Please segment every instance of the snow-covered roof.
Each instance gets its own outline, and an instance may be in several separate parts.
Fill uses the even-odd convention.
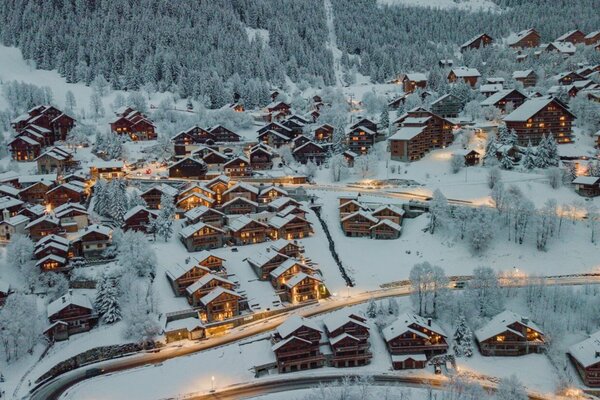
[[[385,210],[389,210],[397,214],[401,215],[401,216],[405,214],[405,210],[394,205],[388,205],[390,204],[386,205],[382,205],[373,211],[372,210],[372,214],[375,214]]]
[[[527,96],[521,92],[515,89],[507,89],[505,90],[501,90],[493,94],[484,100],[479,104],[482,106],[493,106],[505,97],[512,93],[513,91],[517,91],[518,93],[522,94],[525,99]]]
[[[36,175],[23,175],[19,176],[18,181],[21,186],[25,186],[40,182],[44,183],[49,184],[56,182],[57,178],[57,174],[40,174]]]
[[[287,246],[291,244],[297,246],[297,244],[294,244],[294,243],[284,239],[279,239],[273,242],[272,242],[270,247],[276,251],[278,252],[282,250]]]
[[[314,320],[306,319],[296,315],[290,317],[277,328],[277,332],[281,337],[285,339],[296,331],[303,326],[317,331],[322,333],[322,330],[317,324]]]
[[[341,222],[345,222],[345,221],[353,218],[360,215],[361,216],[374,223],[378,223],[378,218],[374,217],[369,213],[363,210],[358,211],[348,215],[341,219]]]
[[[241,202],[246,203],[255,207],[258,207],[258,203],[255,202],[248,199],[244,197],[234,197],[234,198],[228,201],[222,205],[222,207],[226,207],[232,204],[237,202]]]
[[[56,249],[62,251],[66,253],[69,248],[69,244],[65,245],[57,242],[47,242],[41,245],[40,245],[36,243],[34,254],[38,254],[44,251],[49,248]]]
[[[307,274],[303,272],[301,272],[296,274],[285,283],[285,285],[289,288],[293,288],[306,278],[310,278],[321,282],[323,280],[322,279],[316,276]]]
[[[291,198],[284,196],[281,197],[279,197],[268,203],[268,206],[274,208],[279,208],[284,206],[288,203],[291,202],[298,205],[300,204],[295,200]]]
[[[166,275],[173,281],[183,276],[187,273],[191,271],[192,269],[197,268],[201,269],[210,274],[210,269],[201,265],[195,264],[187,264],[183,266],[179,264],[170,264],[166,266]]]
[[[387,226],[399,232],[401,231],[401,226],[394,222],[390,220],[386,219],[381,219],[378,223],[371,227],[370,229],[375,229],[383,225]]]
[[[600,177],[588,176],[577,176],[572,182],[573,184],[586,185],[594,185],[599,183],[600,181]]]
[[[161,184],[155,185],[151,187],[147,190],[142,193],[142,195],[143,195],[150,192],[151,191],[156,190],[162,193],[172,197],[176,197],[179,193],[177,189],[169,185],[162,183]]]
[[[408,360],[421,361],[427,361],[427,357],[424,353],[420,353],[418,354],[411,354],[395,355],[391,355],[392,362],[403,362]]]
[[[600,35],[600,30],[595,31],[591,32],[585,36],[585,39],[593,39],[595,36]]]
[[[230,285],[234,285],[233,282],[213,273],[208,273],[203,276],[198,280],[191,285],[186,288],[187,294],[192,294],[199,289],[200,289],[212,281],[215,280],[221,283],[229,284]]]
[[[568,353],[585,368],[592,366],[596,364],[600,363],[600,331],[594,333],[588,338],[580,342],[573,345],[569,348]]]
[[[491,319],[490,321],[481,328],[474,332],[475,336],[480,342],[486,340],[509,330],[508,326],[517,322],[537,332],[542,333],[541,329],[534,323],[527,318],[508,310],[505,310]],[[516,334],[522,336],[523,333],[512,330],[510,331]]]
[[[259,191],[257,187],[245,182],[237,182],[237,183],[222,193],[224,195],[228,194],[238,189],[242,189],[244,190],[258,195]]]
[[[427,81],[427,76],[423,73],[407,73],[405,76],[408,80],[418,82]]]
[[[507,44],[510,45],[516,44],[519,41],[524,37],[531,33],[535,31],[535,29],[531,28],[529,29],[523,30],[515,34],[511,34],[507,39]]]
[[[300,261],[296,259],[290,258],[289,258],[282,262],[275,270],[271,271],[270,276],[274,278],[278,278],[288,270],[294,266],[296,264],[301,266],[301,269],[306,270],[314,270],[310,267],[304,264]]]
[[[125,221],[137,214],[137,213],[141,211],[145,211],[156,216],[157,216],[157,212],[146,207],[142,205],[138,205],[136,206],[135,206],[129,210],[124,214],[123,218]]]
[[[348,338],[352,339],[352,340],[357,342],[361,340],[347,333],[344,333],[342,334],[330,339],[330,344],[333,346],[342,340]]]
[[[24,135],[21,135],[16,137],[8,143],[10,144],[18,140],[21,140],[31,145],[37,146],[41,145],[39,142],[29,137]]]
[[[203,205],[200,205],[186,212],[184,215],[188,220],[192,220],[196,219],[200,217],[204,214],[210,211],[221,215],[225,215],[220,211],[216,210],[217,209],[207,207]]]
[[[167,322],[164,329],[166,333],[167,332],[175,331],[184,329],[189,332],[198,329],[202,329],[205,327],[202,323],[198,318],[194,317],[190,317],[188,318],[174,320]]]
[[[302,149],[308,146],[312,146],[311,145],[317,148],[322,151],[325,151],[323,147],[320,145],[311,141],[309,141],[294,149],[294,153],[298,152]],[[367,132],[366,127],[364,131],[370,134],[372,133]]]
[[[71,183],[67,182],[59,185],[49,190],[48,193],[49,193],[62,189],[66,189],[76,193],[80,194],[84,192],[84,188],[78,185],[75,185]]]
[[[456,77],[460,78],[469,77],[480,77],[481,75],[479,71],[475,68],[461,67],[457,67],[459,68],[453,68],[451,71],[454,73]]]
[[[557,38],[556,41],[563,41],[569,37],[570,36],[580,31],[577,29],[576,29],[574,30],[569,31],[562,35]]]
[[[527,69],[529,70],[525,70],[515,71],[513,72],[512,77],[515,79],[523,79],[530,75],[533,71],[532,69]]]
[[[17,215],[10,218],[4,220],[0,222],[1,223],[6,224],[12,226],[16,226],[24,223],[28,223],[31,219],[24,215]]]
[[[269,192],[269,191],[274,190],[287,197],[288,193],[285,189],[272,185],[269,186],[265,187],[264,188],[260,190],[260,195],[262,195]]]
[[[206,224],[202,222],[198,222],[198,223],[191,225],[188,226],[184,228],[180,231],[180,235],[184,238],[188,238],[190,237],[195,233],[205,227],[208,227],[217,231],[222,232],[224,232],[222,230],[218,228],[208,224]]]
[[[364,131],[366,134],[371,135],[375,135],[376,133],[370,129],[362,125],[358,125],[353,128],[352,127],[352,131],[357,130]]]
[[[356,319],[349,315],[342,313],[338,312],[336,313],[332,313],[326,316],[323,320],[323,322],[328,332],[333,332],[343,326],[349,322],[351,322],[366,328],[369,329],[371,328],[365,323]]]
[[[170,169],[182,163],[187,161],[191,161],[197,164],[199,164],[205,166],[206,166],[206,163],[202,160],[196,159],[188,156],[179,161],[172,164],[168,167]]]
[[[554,46],[559,52],[569,54],[573,54],[576,52],[576,48],[574,44],[570,42],[566,42],[554,41],[556,42],[551,42],[550,45]],[[546,47],[547,48],[548,44]]]
[[[93,310],[92,303],[86,295],[75,293],[69,292],[58,299],[50,303],[47,307],[47,312],[48,318],[56,314],[67,307],[72,305],[77,306],[91,310]]]
[[[207,305],[211,303],[213,301],[219,296],[225,293],[239,298],[243,297],[234,291],[221,287],[217,287],[206,295],[201,298],[200,301],[202,304]]]
[[[49,254],[36,262],[36,267],[38,267],[43,264],[47,261],[51,260],[52,261],[58,262],[60,264],[65,265],[67,261],[65,258],[54,254]]]
[[[19,178],[20,175],[13,171],[5,171],[7,172],[0,173],[0,182],[5,182],[14,180]]]
[[[410,140],[423,132],[427,128],[424,126],[417,127],[402,127],[387,140]]]
[[[483,33],[481,33],[471,38],[465,42],[459,47],[463,48],[469,46],[474,42],[484,36],[487,36],[487,34]]]
[[[307,344],[311,344],[311,342],[302,338],[296,337],[297,336],[292,336],[284,340],[282,340],[278,342],[272,346],[272,351],[276,351],[280,348],[284,346],[288,343],[294,341],[299,341],[303,342]]]
[[[482,93],[498,92],[504,89],[502,84],[485,84],[480,86],[479,91]]]
[[[410,325],[414,324],[423,327],[444,337],[448,337],[447,336],[443,329],[433,320],[430,325],[427,319],[412,313],[405,313],[398,316],[398,318],[391,324],[382,330],[383,337],[387,341],[389,341],[410,330],[410,331],[419,335],[425,335],[418,331],[411,329]],[[429,337],[426,334],[425,337]]]
[[[515,110],[511,113],[503,118],[504,121],[525,121],[532,117],[553,101],[553,98],[543,97],[538,98],[533,98],[528,100]]]
[[[0,198],[0,210],[22,205],[24,202],[18,199],[13,198],[8,196],[3,196],[5,197]]]
[[[268,220],[268,224],[273,227],[277,229],[281,228],[291,221],[296,218],[299,218],[300,220],[304,220],[303,218],[297,215],[293,214],[290,213],[283,217],[278,215],[273,217]]]
[[[233,232],[237,232],[245,227],[249,224],[254,222],[255,223],[259,224],[267,228],[267,225],[261,222],[248,217],[249,216],[243,215],[239,217],[238,217],[233,220],[229,221],[229,227]]]
[[[65,246],[69,246],[71,242],[67,239],[57,235],[53,234],[50,235],[46,236],[41,239],[36,243],[36,247],[41,246],[47,243],[51,242],[55,242],[61,244]]]
[[[96,160],[90,164],[91,169],[92,168],[101,169],[111,169],[116,168],[118,169],[123,168],[124,164],[122,161],[114,160],[106,161]]]
[[[55,216],[47,214],[29,223],[25,228],[28,229],[39,224],[40,223],[46,221],[54,225],[55,225],[59,226],[60,222]]]
[[[286,255],[278,253],[277,251],[274,252],[271,251],[267,252],[260,252],[249,257],[247,259],[248,262],[259,267],[262,267],[276,257],[281,257],[288,258]]]
[[[191,192],[191,193],[182,198],[180,198],[177,202],[178,205],[186,201],[191,198],[197,198],[210,204],[214,204],[215,200],[209,197],[208,197],[201,193],[195,192]]]

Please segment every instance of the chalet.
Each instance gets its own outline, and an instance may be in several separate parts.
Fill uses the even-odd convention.
[[[576,70],[575,72],[585,78],[587,78],[591,75],[597,72],[600,72],[600,64],[595,64],[597,65],[590,65],[584,66]]]
[[[279,373],[291,372],[317,368],[324,366],[325,362],[325,358],[321,353],[319,347],[322,331],[313,321],[304,319],[298,316],[287,317],[285,322],[279,326],[273,338],[274,344],[272,348],[275,354]]]
[[[198,340],[203,338],[205,334],[205,328],[202,322],[197,317],[189,317],[175,320],[167,321],[165,325],[164,331],[166,343],[170,343],[186,339],[191,340]]]
[[[364,206],[356,200],[349,200],[342,203],[344,204],[339,205],[338,209],[340,218],[344,218],[346,216],[350,215],[359,211],[368,211],[368,208]]]
[[[34,160],[37,162],[38,172],[42,174],[54,173],[61,174],[72,168],[75,164],[72,153],[60,147],[55,146],[47,150]]]
[[[353,314],[349,316],[345,315],[335,314],[328,317],[324,320],[324,324],[332,351],[332,355],[329,361],[329,365],[336,367],[350,367],[366,365],[370,362],[372,355],[369,349],[370,346],[368,342],[369,334],[369,327],[365,322],[366,320]]]
[[[19,196],[19,189],[11,185],[4,184],[0,184],[0,196],[3,197],[11,197],[17,199]]]
[[[360,118],[357,122],[350,126],[350,129],[355,129],[359,127],[363,127],[368,129],[376,133],[377,135],[378,129],[378,124],[373,121],[367,118]]]
[[[76,203],[66,203],[60,206],[59,206],[54,209],[54,214],[59,220],[61,225],[66,232],[76,232],[81,229],[83,229],[89,225],[89,216],[86,208],[82,204]]]
[[[375,209],[371,214],[372,216],[381,220],[385,219],[393,222],[399,225],[401,224],[405,213],[404,209],[397,207],[393,205],[383,205]]]
[[[124,166],[122,161],[96,161],[90,167],[90,175],[93,180],[104,179],[104,180],[119,179],[124,177],[125,173],[123,169]]]
[[[464,106],[463,101],[455,95],[447,94],[440,97],[431,103],[431,112],[443,118],[456,118],[462,110]]]
[[[18,213],[19,215],[23,215],[27,217],[31,220],[34,220],[39,218],[45,215],[46,213],[46,208],[42,205],[38,204],[34,205],[28,204],[24,204],[23,206]]]
[[[489,97],[503,90],[503,85],[501,84],[482,84],[479,89],[480,93],[486,97]]]
[[[24,202],[18,199],[6,196],[0,198],[0,220],[5,220],[18,215],[24,204]]]
[[[348,138],[348,146],[350,150],[358,154],[366,154],[373,147],[377,133],[366,127],[360,126],[351,129],[347,136]]]
[[[568,42],[574,44],[574,45],[582,43],[582,44],[585,43],[585,37],[586,35],[581,31],[577,29],[568,32],[562,35],[556,39],[556,42]]]
[[[356,159],[359,155],[349,150],[347,150],[342,153],[342,154],[346,163],[346,165],[350,168],[354,167],[354,163]]]
[[[51,340],[55,341],[66,340],[72,335],[78,333],[88,331],[97,323],[98,319],[91,302],[87,296],[80,294],[75,294],[70,290],[69,292],[58,299],[50,303],[47,308],[47,314],[50,325],[44,332]]]
[[[22,135],[15,138],[8,143],[10,150],[13,159],[17,161],[33,161],[41,155],[42,144],[38,141],[24,135]]]
[[[280,294],[281,300],[293,304],[297,304],[312,301],[316,301],[321,298],[325,297],[326,289],[321,278],[315,275],[307,274],[303,272],[299,272],[287,280],[284,285]]]
[[[282,196],[283,197],[278,197],[272,200],[268,203],[268,209],[271,211],[279,212],[290,206],[300,207],[300,203],[297,201],[293,199],[288,197]]]
[[[26,225],[25,229],[29,231],[29,235],[31,239],[36,242],[45,236],[53,234],[58,234],[62,232],[62,229],[60,225],[60,221],[55,217],[51,215],[45,215]]]
[[[220,211],[226,215],[247,214],[254,213],[258,212],[259,203],[255,202],[247,199],[243,197],[235,197],[228,201],[221,206]]]
[[[481,75],[478,70],[474,68],[462,67],[457,67],[459,68],[454,68],[449,72],[448,76],[448,80],[450,83],[454,83],[458,81],[458,80],[462,80],[468,84],[472,87],[476,86],[477,83]]]
[[[191,306],[196,307],[201,305],[201,299],[212,291],[217,288],[222,288],[233,291],[236,286],[232,281],[212,273],[207,273],[198,279],[186,288],[186,294],[188,302]]]
[[[507,110],[514,110],[519,107],[528,99],[527,95],[516,89],[509,89],[507,90],[502,90],[490,96],[479,104],[483,107],[494,107],[498,109],[504,114]]]
[[[127,211],[123,217],[124,220],[123,225],[123,230],[127,231],[130,230],[138,231],[146,233],[150,233],[152,230],[151,224],[154,219],[158,217],[158,213],[155,211],[141,205],[139,205],[134,207]]]
[[[271,243],[270,248],[271,249],[276,252],[285,255],[289,257],[293,257],[298,258],[304,251],[303,246],[299,245],[297,241],[290,241],[282,239],[279,239]]]
[[[277,290],[281,290],[285,288],[286,283],[295,275],[300,273],[304,273],[308,275],[314,275],[316,271],[311,267],[293,258],[287,258],[269,273],[269,278],[273,287]]]
[[[510,311],[506,310],[497,315],[481,328],[474,333],[476,339],[482,355],[487,356],[515,356],[542,352],[546,347],[545,336],[538,326],[527,318]]]
[[[491,45],[493,41],[492,37],[484,33],[476,36],[468,40],[460,46],[460,51],[463,52],[470,50],[479,49]]]
[[[319,142],[330,142],[334,139],[333,138],[334,127],[328,124],[323,124],[314,129],[314,141]]]
[[[176,204],[178,210],[188,211],[194,208],[201,206],[209,207],[213,207],[215,203],[215,200],[211,198],[206,196],[201,192],[188,192],[190,193],[182,197],[180,196]]]
[[[396,110],[400,108],[401,106],[405,104],[408,94],[406,93],[402,93],[391,99],[388,103],[388,109],[391,110]]]
[[[576,46],[569,42],[556,42],[552,42],[548,44],[542,45],[540,47],[542,51],[562,54],[564,56],[569,56],[574,55],[576,51]]]
[[[541,139],[543,135],[553,134],[558,143],[566,143],[571,142],[572,134],[572,123],[575,117],[563,103],[556,99],[545,97],[530,99],[511,113],[503,118],[509,130],[514,129],[518,136],[518,144],[524,146],[530,141],[533,145],[537,145]]]
[[[223,170],[226,175],[232,177],[245,177],[252,176],[252,167],[248,158],[244,156],[237,156],[227,162],[223,165]]]
[[[199,304],[202,308],[200,315],[203,322],[212,322],[221,321],[232,318],[238,315],[240,310],[239,304],[242,296],[232,290],[226,289],[223,287],[217,287],[200,299]]]
[[[273,130],[268,130],[258,134],[258,140],[264,144],[274,148],[278,148],[291,142],[291,138],[280,132]]]
[[[270,121],[272,119],[278,120],[276,119],[283,119],[291,113],[291,106],[285,102],[279,101],[274,101],[266,106],[266,110],[270,117]]]
[[[213,208],[202,205],[191,209],[187,211],[184,215],[187,224],[190,225],[200,222],[216,227],[222,227],[225,222],[225,214]]]
[[[301,239],[309,236],[312,232],[311,224],[302,217],[291,213],[284,217],[276,216],[269,219],[268,224],[271,229],[270,235],[273,240],[281,238],[288,240],[297,239]]]
[[[292,119],[291,117],[281,122],[281,126],[282,125],[286,127],[291,131],[291,137],[294,138],[303,134],[303,131],[306,123],[305,123],[298,119]]]
[[[216,193],[211,189],[207,187],[203,184],[200,184],[196,182],[190,182],[181,188],[177,196],[178,201],[179,201],[193,193],[198,193],[209,199],[214,200],[215,195]]]
[[[183,266],[176,264],[168,267],[166,273],[167,278],[171,285],[176,296],[185,296],[187,293],[187,288],[204,276],[211,273],[210,269],[201,265],[195,265],[197,264]]]
[[[7,218],[3,218],[0,222],[0,242],[9,242],[16,234],[23,235],[27,235],[26,227],[30,221],[30,219],[23,215],[17,215]]]
[[[223,274],[225,271],[224,263],[225,259],[217,256],[210,252],[206,251],[203,251],[191,257],[197,262],[198,265],[209,269],[212,273]]]
[[[292,141],[292,146],[293,148],[297,148],[309,142],[311,142],[311,139],[308,137],[304,135],[297,135]]]
[[[0,307],[1,307],[5,304],[8,297],[11,293],[11,289],[10,284],[4,281],[0,280]]]
[[[439,60],[438,65],[443,68],[450,68],[454,65],[454,61],[450,59],[441,59],[443,60]]]
[[[103,253],[112,243],[112,229],[106,226],[95,224],[87,227],[79,233],[78,237],[73,242],[77,254],[86,258],[99,258]]]
[[[573,345],[569,348],[568,353],[569,357],[574,364],[585,385],[591,387],[600,387],[600,332],[596,332],[583,341]]]
[[[190,157],[186,157],[168,167],[169,173],[169,177],[174,178],[199,179],[204,179],[206,175],[208,168],[206,164],[203,160],[198,160]]]
[[[401,125],[400,129],[388,139],[389,147],[392,160],[401,161],[412,161],[420,159],[429,151],[436,148],[444,148],[450,144],[454,138],[452,131],[453,124],[448,120],[421,108],[417,108],[410,111],[395,122]]]
[[[284,125],[278,122],[271,122],[260,128],[257,132],[259,137],[260,137],[260,135],[268,131],[272,131],[277,132],[288,138],[290,141],[294,136],[292,129],[291,129]]]
[[[420,368],[424,367],[423,356],[430,357],[434,355],[446,353],[448,349],[447,336],[441,327],[439,326],[429,318],[424,318],[414,314],[406,313],[399,316],[396,321],[382,330],[382,334],[392,358],[394,368]],[[399,358],[394,358],[394,356],[410,356],[411,360],[417,363],[405,362],[409,359]]]
[[[53,145],[55,141],[65,140],[67,135],[74,126],[76,121],[74,119],[53,106],[39,105],[29,110],[24,114],[11,121],[11,125],[17,133],[22,133],[30,128],[37,129],[39,134],[43,130],[44,139],[39,142],[45,145]]]
[[[43,204],[46,200],[46,193],[54,186],[54,182],[46,180],[41,180],[31,184],[24,188],[20,190],[19,194],[19,198],[25,202],[33,204]]]
[[[250,165],[253,171],[260,170],[270,170],[273,166],[273,161],[274,153],[271,147],[262,143],[252,147],[249,153],[249,157]]]
[[[200,222],[195,224],[187,226],[180,231],[180,238],[188,251],[189,252],[194,252],[202,250],[207,250],[222,247],[225,241],[225,233],[222,229]]]
[[[192,152],[192,157],[196,158],[200,158],[206,163],[209,168],[216,168],[221,166],[229,161],[229,156],[208,146],[201,145],[200,148]]]
[[[283,253],[276,251],[272,251],[268,247],[266,251],[255,254],[248,258],[246,260],[252,268],[260,280],[271,280],[271,272],[278,268],[280,265],[291,257]]]
[[[554,76],[554,79],[561,85],[570,85],[577,81],[581,81],[586,79],[578,73],[573,71],[570,72],[565,72]]]
[[[212,134],[216,142],[239,142],[241,137],[240,135],[226,128],[221,125],[217,125],[208,129],[208,132]]]
[[[156,128],[153,122],[145,115],[138,111],[137,111],[130,107],[124,107],[116,112],[116,119],[109,123],[111,131],[120,135],[127,134],[133,141],[144,140],[153,140],[157,138],[157,135],[155,131]]]
[[[47,191],[45,195],[45,204],[53,208],[69,203],[83,203],[86,198],[85,190],[81,186],[69,183],[64,183]]]
[[[514,48],[524,48],[539,47],[540,43],[541,36],[539,34],[534,28],[530,28],[519,32],[516,34],[509,37],[507,41],[508,46]]]
[[[368,237],[371,235],[370,228],[380,221],[369,213],[361,210],[341,218],[342,229],[345,235],[351,237]]]
[[[283,197],[288,197],[288,192],[281,187],[273,186],[269,186],[261,188],[258,197],[258,201],[261,203],[269,203],[278,198]]]
[[[517,54],[516,57],[516,61],[519,63],[523,62],[528,58],[528,54]]]
[[[588,176],[579,176],[574,179],[572,183],[575,187],[575,191],[580,195],[586,197],[593,197],[600,196],[600,177]]]
[[[41,272],[65,272],[71,269],[66,258],[52,254],[50,254],[38,260],[35,265]]]
[[[536,86],[537,82],[537,76],[535,72],[531,69],[528,70],[514,71],[512,77],[517,81],[522,83],[524,88]]]
[[[309,141],[297,147],[293,151],[293,155],[297,162],[304,164],[308,163],[309,160],[316,164],[319,165],[323,163],[327,154],[325,149],[322,146],[311,141]]]
[[[244,215],[243,215],[229,222],[229,229],[231,233],[231,239],[235,245],[244,245],[264,242],[268,236],[269,228],[267,224],[252,219]]]
[[[600,42],[600,29],[596,31],[591,32],[585,36],[584,40],[586,45],[592,46]]]
[[[258,201],[259,190],[257,187],[244,182],[238,182],[226,190],[222,194],[223,200],[228,201],[234,198],[239,197],[243,197],[254,202]]]
[[[396,239],[400,236],[401,232],[401,226],[398,224],[388,219],[382,219],[374,225],[370,227],[370,237],[374,239]]]
[[[151,187],[142,193],[141,196],[146,203],[148,208],[155,210],[160,209],[161,204],[161,200],[163,196],[169,196],[174,202],[178,195],[178,190],[171,186],[166,184],[160,183],[162,184],[155,185]]]
[[[171,138],[174,145],[174,153],[177,158],[181,158],[191,154],[195,150],[197,149],[200,144],[209,143],[214,143],[215,137],[209,132],[197,126],[195,126],[185,131],[181,131]]]
[[[425,89],[427,86],[427,76],[423,73],[409,73],[405,74],[402,80],[403,88],[404,93],[413,93],[417,89]]]
[[[469,149],[462,149],[454,152],[452,153],[459,156],[462,156],[464,159],[464,165],[467,166],[471,166],[478,165],[481,159],[481,154],[475,150]]]

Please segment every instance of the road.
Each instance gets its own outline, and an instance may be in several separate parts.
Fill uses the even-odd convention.
[[[377,299],[391,297],[408,296],[412,290],[408,284],[366,292],[354,293],[350,296],[339,296],[284,313],[235,328],[223,335],[211,337],[184,347],[174,346],[166,347],[155,353],[151,352],[143,353],[125,357],[120,359],[106,361],[79,368],[40,385],[34,389],[30,399],[37,400],[54,400],[59,398],[62,393],[75,384],[91,377],[85,374],[98,368],[102,368],[102,374],[119,372],[149,364],[159,363],[170,359],[195,353],[225,345],[263,333],[273,330],[287,318],[292,315],[299,315],[305,317],[315,316],[351,306],[367,302],[372,298]],[[545,277],[545,285],[571,285],[600,284],[600,274],[589,274],[585,275],[569,275]],[[525,286],[528,282],[526,278],[521,278],[513,281],[506,281],[502,284],[508,287]]]

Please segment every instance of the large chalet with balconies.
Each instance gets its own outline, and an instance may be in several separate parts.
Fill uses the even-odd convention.
[[[189,252],[194,252],[202,250],[208,250],[222,247],[225,242],[225,231],[221,229],[202,222],[199,222],[195,224],[187,226],[180,231],[180,239]]]
[[[144,140],[153,140],[157,138],[157,135],[155,131],[156,128],[153,122],[145,115],[131,107],[127,106],[116,111],[116,117],[110,124],[111,131],[120,135],[128,135],[133,141]]]
[[[596,388],[600,387],[600,331],[594,333],[584,340],[571,346],[568,351],[569,357],[575,366],[583,382],[587,386]]]
[[[80,294],[74,294],[71,290],[67,293],[48,305],[47,310],[48,319],[50,326],[45,329],[44,334],[54,341],[66,340],[72,335],[78,333],[88,331],[97,324],[98,318],[88,297]]]
[[[480,105],[483,107],[494,107],[504,113],[508,110],[513,110],[521,106],[527,99],[527,95],[516,89],[508,89],[499,91],[493,94],[481,102]]]
[[[240,303],[242,299],[242,296],[234,291],[221,286],[218,286],[208,293],[199,299],[199,305],[201,309],[199,313],[202,322],[208,323],[221,321],[235,317],[240,314]]]
[[[530,28],[519,32],[517,34],[513,35],[508,38],[507,43],[510,47],[519,49],[523,48],[527,48],[538,47],[541,41],[541,36],[534,28]]]
[[[485,356],[515,356],[541,352],[545,349],[547,345],[544,334],[539,327],[528,318],[519,315],[513,312],[506,310],[497,315],[481,328],[474,333],[481,353]]]
[[[320,344],[322,331],[314,321],[305,319],[298,316],[293,316],[288,318],[285,322],[278,327],[272,339],[273,343],[272,349],[276,356],[278,371],[281,373],[298,371],[317,368],[321,367],[325,365],[325,357],[320,350]]]
[[[328,365],[339,368],[360,366],[368,364],[372,358],[369,341],[370,332],[370,328],[366,323],[366,319],[355,314],[345,315],[337,313],[329,316],[324,319],[325,330],[328,336],[332,353],[328,361]]]
[[[491,45],[493,42],[493,38],[487,34],[483,33],[484,34],[479,34],[475,36],[468,40],[460,46],[460,52],[464,52],[468,50],[473,50],[482,48]]]
[[[544,135],[552,134],[558,143],[568,143],[572,141],[572,124],[576,116],[569,110],[567,106],[557,99],[549,97],[540,97],[528,100],[525,103],[503,118],[506,125],[509,130],[515,130],[518,137],[518,144],[524,146],[531,141],[532,145],[537,145]]]

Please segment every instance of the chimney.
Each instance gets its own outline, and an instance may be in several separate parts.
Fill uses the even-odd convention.
[[[266,250],[267,254],[268,253],[270,252],[270,248],[268,247]]]
[[[2,210],[3,220],[5,220],[5,221],[9,219],[10,219],[10,213],[9,209],[4,209]]]
[[[73,293],[72,289],[69,289],[68,292],[69,295],[71,296]]]
[[[62,298],[62,302],[63,304],[66,303],[66,297],[64,296],[62,296],[61,300]]]
[[[530,324],[529,323],[529,318],[525,317],[521,317],[523,318],[521,319],[523,324],[526,325]]]
[[[427,324],[430,328],[432,324],[432,319],[430,318],[428,318],[427,320]]]

